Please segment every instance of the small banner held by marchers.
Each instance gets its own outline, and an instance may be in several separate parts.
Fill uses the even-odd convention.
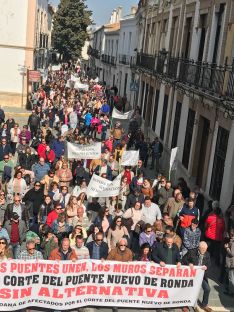
[[[180,307],[188,306],[191,307],[195,306],[199,293],[204,275],[204,271],[201,267],[195,266],[194,267],[184,266],[178,267],[170,265],[161,268],[158,264],[147,262],[125,262],[89,260],[86,259],[74,262],[70,261],[28,260],[30,261],[18,260],[4,261],[0,262],[0,311],[11,311],[20,310],[30,307],[36,307],[53,310],[73,310],[90,305],[94,306],[127,307],[133,308],[156,309]]]
[[[101,142],[96,142],[91,144],[83,145],[66,142],[66,155],[68,159],[100,159],[101,157]]]
[[[133,150],[129,151],[124,151],[122,157],[121,165],[124,166],[136,166],[138,162],[139,158],[139,150],[135,151],[131,151]]]
[[[120,119],[124,120],[129,119],[132,117],[134,111],[132,110],[128,112],[124,113],[123,113],[119,111],[115,108],[113,108],[112,117],[114,119]]]
[[[86,193],[87,193],[87,196],[94,197],[108,197],[115,196],[119,195],[121,184],[121,174],[120,174],[112,181],[106,179],[99,176],[95,174],[93,174],[88,186]]]

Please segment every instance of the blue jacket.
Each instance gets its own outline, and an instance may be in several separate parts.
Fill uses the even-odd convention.
[[[10,240],[9,235],[6,229],[5,228],[1,228],[0,231],[0,236],[1,238],[5,238],[8,242],[9,244]]]
[[[98,227],[99,228],[103,227],[102,226],[102,218],[101,220],[100,216],[97,216],[94,221],[94,225]],[[107,219],[109,223],[109,226],[111,226],[112,222],[112,217],[113,216],[109,215],[108,214]]]
[[[107,243],[103,242],[102,242],[100,246],[100,259],[106,259],[108,255],[108,247]],[[89,243],[85,246],[88,248],[90,256],[90,259],[93,259],[93,245],[96,243],[93,241]]]
[[[48,172],[50,169],[50,167],[46,162],[43,166],[38,163],[37,163],[32,166],[32,171],[34,172],[35,176],[35,180],[37,181],[41,181]]]
[[[86,126],[90,126],[92,117],[91,113],[88,112],[85,116],[85,124]]]
[[[65,145],[63,141],[60,141],[56,139],[57,140],[53,140],[51,147],[51,148],[55,153],[56,158],[60,158],[63,154],[64,156],[64,153]]]
[[[110,106],[106,103],[104,103],[101,107],[101,112],[106,114],[110,112]]]

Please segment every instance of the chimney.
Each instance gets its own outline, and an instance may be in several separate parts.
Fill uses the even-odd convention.
[[[112,13],[112,23],[116,23],[117,16],[117,12],[115,8]]]
[[[137,6],[132,6],[131,9],[131,15],[135,15],[137,11]]]
[[[121,7],[120,5],[117,9],[118,14],[118,18],[116,22],[119,22],[122,17],[123,9],[122,5]]]

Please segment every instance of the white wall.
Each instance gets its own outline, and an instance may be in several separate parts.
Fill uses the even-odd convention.
[[[24,64],[25,56],[25,52],[24,50],[4,48],[0,48],[0,64],[1,72],[5,74],[1,74],[0,79],[0,91],[8,92],[21,93],[22,87],[22,77],[20,74],[19,69],[20,69],[18,65],[22,65]]]
[[[26,36],[27,22],[28,4],[28,0],[10,0],[8,1],[4,0],[0,0],[0,8],[1,12],[0,25],[0,45],[4,45],[25,46],[26,44]]]

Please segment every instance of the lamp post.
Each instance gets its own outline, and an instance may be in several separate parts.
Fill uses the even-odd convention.
[[[24,84],[25,76],[27,76],[27,73],[28,67],[24,65],[17,65],[19,66],[19,70],[20,74],[22,77],[22,87],[21,102],[21,108],[23,108],[24,104],[23,106],[24,96]]]

